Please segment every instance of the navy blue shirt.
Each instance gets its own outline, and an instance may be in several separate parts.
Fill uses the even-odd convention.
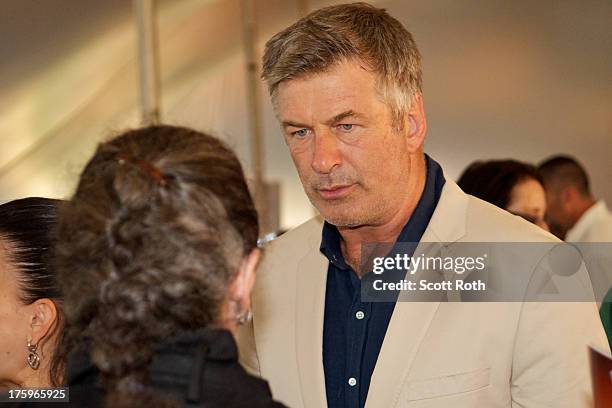
[[[353,269],[345,262],[341,249],[341,237],[336,227],[326,222],[323,227],[320,250],[329,259],[325,303],[323,339],[323,360],[328,408],[359,408],[364,407],[375,365],[395,306],[395,302],[361,302],[361,280]],[[429,222],[440,197],[445,180],[439,164],[426,155],[426,168],[427,174],[424,190],[413,213],[399,235],[397,242],[419,242]]]

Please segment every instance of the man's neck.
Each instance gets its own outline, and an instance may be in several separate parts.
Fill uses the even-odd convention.
[[[370,225],[358,227],[339,227],[338,229],[342,238],[341,249],[346,262],[356,271],[360,278],[364,275],[361,269],[362,244],[366,242],[371,243],[394,243],[397,239],[402,230],[412,215],[423,193],[426,177],[426,172],[424,161],[416,161],[414,168],[410,170],[411,178],[407,187],[404,191],[408,193],[396,212],[386,220],[377,225]]]

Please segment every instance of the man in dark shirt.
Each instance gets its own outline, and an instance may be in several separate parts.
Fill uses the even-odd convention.
[[[395,306],[395,302],[362,302],[361,297],[362,282],[356,271],[345,262],[341,247],[342,238],[336,226],[325,222],[323,228],[321,251],[329,261],[326,289],[323,340],[323,359],[327,398],[329,407],[364,407],[372,374]],[[412,215],[398,236],[397,242],[410,243],[419,242],[427,226],[439,199],[445,180],[440,167],[434,160],[426,156],[427,168],[427,178],[422,195]]]
[[[240,334],[241,363],[270,381],[274,397],[295,408],[476,407],[586,407],[589,391],[586,344],[590,341],[606,345],[594,306],[590,304],[524,306],[519,303],[481,304],[429,302],[373,301],[362,296],[374,271],[368,267],[369,243],[407,244],[428,242],[495,241],[501,234],[510,241],[554,241],[550,235],[462,192],[452,180],[446,180],[439,165],[422,150],[427,127],[423,101],[420,54],[410,33],[385,11],[363,3],[330,6],[316,11],[272,37],[266,45],[263,61],[263,74],[290,153],[306,194],[321,214],[272,242],[266,250],[253,295],[253,323]],[[505,259],[494,268],[510,273],[521,264]],[[525,261],[524,274],[530,274],[537,264]],[[557,337],[564,332],[564,339],[551,345],[549,340]]]

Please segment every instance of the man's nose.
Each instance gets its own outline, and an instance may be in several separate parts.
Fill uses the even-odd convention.
[[[328,131],[322,131],[315,135],[314,142],[314,149],[311,166],[314,171],[321,174],[327,174],[331,172],[333,168],[341,164],[342,159],[338,140],[332,132]]]

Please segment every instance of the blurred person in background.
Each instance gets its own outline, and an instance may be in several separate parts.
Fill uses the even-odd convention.
[[[596,200],[591,192],[589,178],[583,166],[575,159],[569,156],[558,155],[545,160],[539,165],[538,170],[545,186],[548,206],[547,211],[547,218],[553,233],[568,242],[577,243],[612,243],[612,214],[603,200]],[[609,252],[609,247],[585,244],[579,246],[589,268],[590,273],[596,292],[602,293],[597,298],[601,301],[600,314],[611,348],[612,346],[612,290],[609,286],[612,282],[612,272],[608,261],[603,256],[602,252]]]
[[[457,183],[463,191],[506,210],[531,222],[548,231],[548,226],[545,220],[546,202],[544,187],[535,167],[529,164],[513,160],[492,160],[488,161],[477,161],[471,164],[464,170]]]
[[[57,386],[62,382],[61,366],[56,358],[56,344],[63,325],[62,310],[62,300],[52,264],[53,230],[57,220],[59,200],[32,197],[16,200],[0,205],[0,390],[29,387],[34,388]]]
[[[250,296],[260,252],[257,247],[258,219],[240,164],[233,152],[217,139],[190,129],[170,126],[156,126],[129,131],[99,146],[81,174],[76,191],[60,214],[57,253],[58,272],[66,300],[67,326],[61,345],[62,355],[68,355],[67,376],[71,402],[81,406],[133,407],[138,406],[281,407],[271,399],[267,382],[248,375],[239,364],[233,332],[250,319]]]
[[[603,200],[596,200],[591,192],[589,179],[584,167],[573,158],[568,156],[554,156],[544,161],[539,165],[538,170],[545,187],[547,199],[547,219],[552,233],[569,242],[612,242],[612,214]]]

